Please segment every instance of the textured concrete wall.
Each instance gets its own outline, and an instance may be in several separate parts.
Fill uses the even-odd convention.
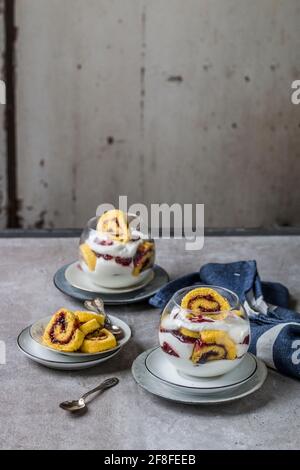
[[[300,0],[23,0],[16,2],[18,31],[17,56],[18,181],[21,204],[20,214],[25,227],[81,226],[100,202],[116,202],[118,194],[127,194],[130,202],[206,203],[206,226],[265,226],[277,224],[300,224],[300,106],[291,105],[291,81],[300,78]]]
[[[5,228],[6,224],[7,217],[6,210],[7,203],[6,192],[7,188],[6,181],[6,144],[5,121],[5,105],[0,103],[0,229]],[[0,0],[0,80],[4,80],[4,62],[5,40],[4,15],[4,0]]]

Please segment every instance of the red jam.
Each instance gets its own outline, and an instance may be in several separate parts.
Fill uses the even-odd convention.
[[[190,322],[193,323],[214,322],[214,320],[207,318],[204,317],[200,315],[196,316],[191,316],[189,319]]]
[[[215,304],[217,304],[217,307],[215,308],[206,308],[202,306],[199,306],[198,309],[202,312],[212,313],[217,312],[219,311],[221,307],[219,303],[211,294],[206,294],[208,295],[198,295],[194,297],[190,300],[187,307],[192,309],[192,306],[193,302],[199,299],[204,299]]]
[[[194,344],[197,339],[197,338],[192,337],[184,335],[178,330],[169,330],[162,328],[160,328],[160,332],[165,333],[170,333],[180,341],[183,343],[190,344]]]
[[[49,333],[49,337],[50,337],[52,343],[57,344],[65,344],[69,343],[75,331],[79,326],[79,322],[76,320],[74,323],[73,329],[70,332],[69,336],[67,337],[63,340],[58,340],[55,335],[55,330],[57,326],[59,326],[61,330],[62,333],[66,332],[67,328],[67,324],[65,312],[63,311],[62,310],[56,319],[53,323]]]
[[[113,241],[111,240],[100,240],[99,243],[99,245],[105,246],[109,246],[113,245]]]
[[[104,258],[102,259],[109,261],[107,260],[112,260],[113,258],[113,256],[112,255],[104,254],[105,255],[96,253],[96,256],[99,258]]]
[[[131,264],[132,260],[132,258],[128,258],[116,257],[115,262],[123,266],[129,266]]]
[[[242,344],[248,345],[249,343],[250,338],[248,334],[244,339]]]
[[[180,357],[176,351],[166,342],[163,342],[163,345],[161,346],[163,351],[168,354],[175,357]]]

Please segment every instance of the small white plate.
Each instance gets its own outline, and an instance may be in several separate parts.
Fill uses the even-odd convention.
[[[118,341],[117,347],[111,349],[100,352],[92,353],[72,352],[60,351],[50,347],[43,344],[42,337],[45,329],[53,316],[49,316],[39,320],[30,326],[29,329],[30,334],[33,340],[37,342],[41,347],[61,355],[77,358],[80,357],[84,358],[95,357],[99,357],[99,358],[108,353],[111,353],[119,349],[125,345],[129,340],[131,336],[131,329],[125,322],[114,316],[110,315],[111,322],[116,325],[122,329],[124,333],[124,338]]]
[[[42,347],[31,338],[29,331],[29,327],[27,327],[18,335],[17,342],[18,346],[21,352],[30,359],[49,368],[61,370],[80,370],[96,366],[116,356],[121,350],[121,348],[112,353],[108,353],[107,355],[93,359],[89,358],[79,358],[70,357],[57,354]]]
[[[122,292],[114,290],[112,293],[100,293],[105,305],[121,305],[135,303],[143,301],[156,294],[169,280],[168,273],[161,267],[155,264],[153,268],[153,279],[143,286],[139,285],[135,290],[128,292]],[[55,274],[53,280],[56,287],[63,293],[81,301],[92,300],[99,296],[98,292],[86,290],[74,287],[67,280],[65,274],[70,264],[68,264],[61,267]]]
[[[139,386],[151,393],[162,398],[179,403],[197,405],[204,405],[225,403],[240,399],[253,393],[262,386],[267,376],[267,369],[264,363],[254,356],[257,365],[257,369],[250,379],[235,388],[221,389],[213,393],[204,394],[203,392],[197,393],[190,393],[185,388],[173,386],[163,382],[152,375],[146,367],[146,358],[155,348],[146,351],[138,356],[135,360],[132,366],[132,374]]]
[[[201,378],[185,375],[181,375],[170,362],[164,352],[158,347],[150,352],[146,358],[145,365],[149,372],[156,378],[167,384],[176,388],[183,389],[187,392],[195,393],[213,393],[220,390],[234,388],[244,383],[253,376],[257,368],[255,357],[250,354],[246,354],[238,366],[224,375],[215,377]]]
[[[109,288],[97,285],[91,281],[84,271],[82,271],[78,262],[76,261],[68,266],[65,272],[65,277],[68,283],[72,285],[73,287],[95,293],[104,294],[119,294],[123,293],[132,292],[145,286],[153,280],[154,274],[151,269],[148,274],[144,280],[133,286],[124,288]]]

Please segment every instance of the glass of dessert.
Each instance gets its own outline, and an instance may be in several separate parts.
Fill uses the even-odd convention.
[[[109,210],[99,217],[95,217],[90,220],[81,235],[79,249],[79,257],[80,267],[94,284],[108,288],[116,289],[134,286],[146,282],[147,278],[151,279],[151,274],[155,258],[155,245],[153,240],[149,239],[147,235],[141,233],[134,222],[138,217],[134,214],[127,214],[119,210]]]
[[[236,294],[224,288],[213,286],[198,285],[181,289],[175,293],[164,309],[161,318],[159,333],[159,340],[162,351],[167,355],[170,362],[175,366],[179,373],[199,377],[211,377],[221,375],[231,370],[240,364],[249,347],[250,335],[250,326],[248,317]]]

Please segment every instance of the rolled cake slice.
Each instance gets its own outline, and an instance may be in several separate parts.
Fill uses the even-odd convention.
[[[87,243],[84,243],[80,245],[79,249],[82,257],[89,270],[90,271],[94,271],[96,267],[97,257],[96,255],[91,249]]]
[[[196,339],[200,337],[200,332],[196,331],[193,331],[183,327],[179,329],[180,334],[184,336],[186,336],[192,338],[196,338]]]
[[[99,329],[100,325],[96,319],[92,319],[80,325],[80,329],[84,335],[85,336],[93,332],[98,329]]]
[[[99,219],[97,225],[97,231],[109,234],[110,238],[116,241],[123,243],[127,243],[130,239],[131,236],[128,224],[127,215],[122,211],[116,209],[110,210],[104,213]]]
[[[239,310],[235,309],[237,310],[233,310],[231,311],[232,315],[239,316],[237,317],[245,318],[245,314],[243,310],[241,309]]]
[[[95,331],[87,335],[84,340],[81,347],[81,352],[88,353],[94,353],[103,351],[111,349],[117,346],[117,342],[115,336],[105,328],[100,328]]]
[[[201,332],[200,338],[196,340],[194,346],[191,358],[192,362],[196,364],[203,364],[209,361],[211,361],[223,359],[232,360],[236,359],[237,355],[236,345],[229,336],[227,332],[220,330],[206,330]]]
[[[222,319],[226,317],[227,313],[220,313],[223,312],[228,312],[230,309],[230,305],[227,299],[220,295],[218,292],[211,288],[201,287],[192,290],[186,294],[183,298],[181,302],[181,307],[188,310],[192,312],[190,318],[193,322],[193,316],[201,315],[209,317],[215,319]]]
[[[77,351],[81,346],[85,336],[79,328],[80,325],[78,319],[74,314],[74,313],[65,309],[60,309],[54,314],[46,328],[43,335],[43,343],[51,348],[62,351],[71,352]]]
[[[133,261],[134,265],[133,271],[132,272],[134,276],[138,276],[140,273],[153,266],[154,262],[154,243],[151,241],[143,241],[138,247],[138,248]]]
[[[99,324],[100,326],[104,326],[105,316],[101,314],[92,313],[84,311],[75,311],[74,313],[78,319],[81,325],[82,324],[88,322],[91,320],[95,319]]]

